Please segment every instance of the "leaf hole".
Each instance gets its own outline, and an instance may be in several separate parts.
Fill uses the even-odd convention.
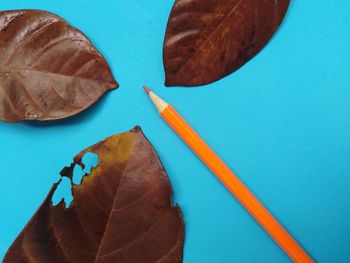
[[[61,180],[58,185],[57,188],[54,193],[52,199],[52,205],[55,206],[56,206],[62,202],[64,202],[66,208],[69,208],[73,200],[73,197],[71,187],[72,189],[71,180],[67,177],[62,177]]]
[[[59,205],[62,202],[64,202],[66,208],[69,208],[74,199],[72,192],[72,188],[73,184],[76,185],[81,185],[83,177],[89,175],[93,169],[98,166],[98,155],[91,152],[87,152],[82,158],[81,163],[74,163],[70,166],[63,169],[61,173],[61,178],[55,191],[52,197],[52,205],[55,206]]]
[[[83,177],[90,174],[92,169],[97,167],[98,163],[98,155],[94,153],[90,152],[87,152],[83,157],[81,163],[83,164],[82,166],[78,165],[75,166],[73,172],[73,183],[76,185],[80,185]]]

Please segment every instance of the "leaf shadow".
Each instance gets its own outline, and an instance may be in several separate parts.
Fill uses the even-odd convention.
[[[62,119],[56,120],[44,121],[32,120],[28,120],[22,123],[28,126],[35,127],[43,127],[64,126],[70,126],[75,125],[86,122],[89,120],[93,119],[101,110],[103,106],[106,102],[107,98],[110,94],[110,91],[105,94],[92,105],[86,109],[79,113],[73,116]]]

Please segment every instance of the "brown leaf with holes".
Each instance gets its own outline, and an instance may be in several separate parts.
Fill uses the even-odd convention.
[[[0,11],[0,119],[9,122],[15,122],[23,120],[49,120],[65,118],[79,113],[97,101],[106,91],[117,87],[118,85],[114,78],[106,61],[83,33],[72,27],[60,17],[44,11],[31,10]]]
[[[54,185],[46,199],[39,209],[12,245],[5,256],[3,263],[110,263],[177,263],[182,262],[184,235],[184,228],[180,208],[171,206],[171,187],[166,174],[154,149],[144,136],[139,127],[131,131],[113,136],[83,151],[76,156],[72,165],[62,170],[61,175],[71,178],[74,167],[78,164],[83,167],[82,159],[85,154],[91,152],[97,154],[99,159],[97,167],[92,169],[90,174],[84,177],[81,185],[73,185],[72,191],[74,199],[70,207],[66,209],[63,201],[56,206],[52,206],[52,197],[58,184]]]
[[[163,54],[167,86],[181,85],[186,86],[193,86],[207,84],[222,78],[238,69],[261,50],[267,43],[278,28],[284,17],[289,5],[290,0],[176,0],[170,15],[165,38]]]

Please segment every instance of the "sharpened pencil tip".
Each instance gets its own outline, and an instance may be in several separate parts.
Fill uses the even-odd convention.
[[[149,95],[151,91],[148,87],[144,85],[143,87],[146,93]]]

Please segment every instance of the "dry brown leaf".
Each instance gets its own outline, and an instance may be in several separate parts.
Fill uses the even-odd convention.
[[[114,79],[107,63],[103,57],[94,47],[84,34],[71,26],[61,18],[51,13],[35,10],[0,11],[0,120],[15,122],[23,120],[48,120],[59,119],[75,115],[93,104],[108,90],[115,88],[119,85]]]
[[[90,152],[97,154],[99,159],[98,166],[91,170],[90,174],[85,176],[80,186],[74,185],[72,191],[74,200],[69,208],[65,208],[64,201],[53,207],[51,199],[58,185],[55,184],[44,202],[10,248],[5,257],[3,263],[102,263],[178,263],[182,262],[184,236],[184,228],[180,208],[171,206],[171,187],[166,174],[154,149],[144,136],[139,127],[129,132],[113,136],[83,151],[76,156],[72,165],[62,170],[61,175],[71,178],[76,165],[84,166],[81,162],[84,155]]]
[[[207,84],[220,79],[238,69],[263,48],[274,34],[285,16],[290,0],[176,0],[170,15],[164,45],[164,64],[166,75],[166,86],[180,85],[187,86],[193,86]]]

